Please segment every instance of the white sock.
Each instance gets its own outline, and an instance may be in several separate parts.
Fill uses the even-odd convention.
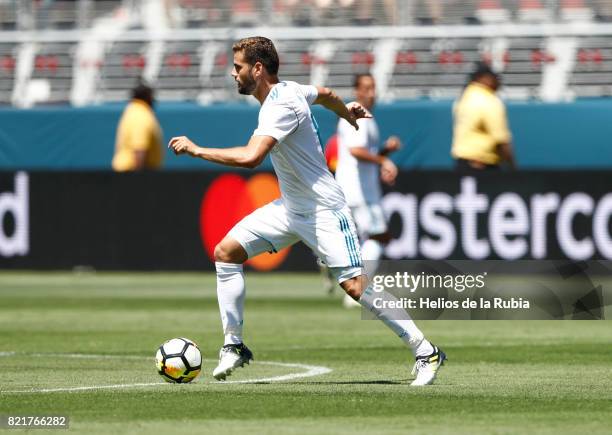
[[[243,264],[236,264],[216,262],[217,286],[217,290],[218,300],[225,339],[223,344],[238,344],[242,343],[243,312],[244,308],[245,288],[243,269]]]
[[[400,308],[376,308],[374,305],[374,299],[381,298],[385,301],[397,301],[396,297],[386,291],[376,292],[369,286],[363,293],[359,301],[362,306],[373,314],[395,333],[408,345],[416,356],[425,356],[433,353],[433,348],[405,310]]]
[[[364,264],[365,268],[364,273],[371,278],[378,268],[379,262],[383,252],[383,248],[382,244],[378,241],[373,239],[368,239],[362,244],[361,248],[361,252],[362,260],[366,261]]]

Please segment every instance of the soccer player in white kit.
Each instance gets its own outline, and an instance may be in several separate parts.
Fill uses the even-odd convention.
[[[177,154],[184,154],[229,166],[256,168],[269,153],[279,182],[282,197],[249,214],[233,228],[216,247],[214,252],[217,277],[217,293],[225,339],[213,377],[222,381],[235,370],[253,359],[253,354],[243,342],[242,335],[245,288],[243,264],[247,259],[264,252],[276,251],[302,240],[328,266],[345,292],[374,314],[396,333],[415,354],[417,376],[411,385],[426,385],[432,383],[440,366],[446,358],[442,351],[427,341],[406,312],[376,307],[374,299],[394,300],[393,295],[377,293],[367,286],[367,279],[363,273],[356,231],[342,191],[326,166],[317,125],[310,108],[311,104],[320,104],[358,128],[357,119],[372,116],[358,103],[344,104],[336,94],[327,88],[303,85],[278,79],[279,59],[272,41],[261,36],[241,39],[233,45],[234,57],[232,75],[236,81],[239,93],[254,96],[261,104],[258,126],[247,145],[231,148],[201,148],[184,136],[171,138],[168,146]]]
[[[386,156],[401,147],[401,141],[393,135],[385,141],[384,147],[380,148],[380,139],[378,126],[374,118],[362,118],[357,121],[359,129],[355,128],[343,119],[339,120],[337,131],[338,157],[335,176],[344,193],[360,238],[362,259],[366,261],[368,275],[376,269],[383,252],[383,247],[390,239],[385,218],[381,204],[382,197],[380,180],[390,185],[394,183],[398,172],[397,166]],[[376,100],[376,91],[375,80],[371,74],[360,74],[355,76],[354,87],[356,101],[369,111],[373,110]],[[350,297],[345,296],[344,305],[350,307],[356,305]]]

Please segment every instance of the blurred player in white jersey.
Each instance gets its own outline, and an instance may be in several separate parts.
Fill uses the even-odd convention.
[[[261,104],[258,126],[247,145],[231,148],[202,148],[183,136],[171,138],[168,146],[177,154],[184,154],[229,166],[256,168],[269,153],[280,184],[281,198],[259,208],[239,222],[215,248],[215,263],[217,274],[217,292],[225,339],[213,377],[222,381],[235,370],[253,359],[253,354],[243,342],[243,314],[245,291],[243,264],[247,259],[264,252],[274,252],[302,240],[328,266],[345,292],[380,319],[399,336],[415,355],[417,376],[412,385],[424,385],[432,383],[440,366],[446,358],[444,353],[425,338],[406,312],[378,306],[375,300],[381,297],[391,301],[398,301],[391,294],[374,293],[362,271],[358,237],[341,189],[327,168],[316,122],[309,106],[319,103],[358,129],[357,119],[372,116],[358,103],[344,104],[336,94],[327,88],[303,85],[278,79],[279,59],[272,41],[262,37],[244,38],[233,45],[234,67],[232,73],[240,93],[254,96]]]
[[[394,136],[389,137],[381,148],[378,126],[374,118],[364,118],[357,121],[360,129],[356,129],[343,119],[339,120],[337,131],[338,157],[335,176],[344,193],[360,237],[362,259],[366,261],[366,274],[374,273],[383,252],[383,246],[390,240],[386,221],[381,204],[381,191],[380,180],[390,185],[394,183],[398,172],[397,166],[386,156],[402,147],[400,140]],[[373,76],[369,74],[358,74],[354,80],[354,90],[356,101],[369,111],[373,110],[376,100],[376,88]],[[345,296],[343,303],[346,307],[358,306],[351,297]]]

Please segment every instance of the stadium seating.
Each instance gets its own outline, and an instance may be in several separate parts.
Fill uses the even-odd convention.
[[[454,98],[460,93],[475,61],[489,61],[502,75],[506,98],[542,98],[549,100],[612,95],[612,26],[606,19],[612,15],[612,0],[560,0],[553,2],[537,0],[484,0],[468,2],[406,1],[302,0],[243,0],[232,2],[209,0],[176,0],[152,5],[148,0],[116,1],[60,1],[40,2],[25,0],[21,2],[0,2],[0,103],[28,107],[35,104],[86,104],[124,100],[138,79],[144,78],[155,86],[159,100],[208,103],[238,99],[231,77],[231,44],[237,37],[251,34],[250,26],[267,23],[287,26],[260,28],[255,31],[274,38],[281,59],[283,79],[332,86],[344,97],[351,95],[353,75],[370,71],[376,76],[380,99],[388,100],[410,98]],[[99,55],[87,58],[82,55],[86,42],[98,47]],[[97,72],[93,74],[79,74],[82,68],[93,66]],[[317,26],[295,27],[295,22]]]
[[[15,44],[7,43],[0,43],[0,104],[8,104],[11,102],[11,98],[16,66],[16,57],[14,52]]]
[[[30,83],[40,83],[43,87],[47,88],[45,98],[39,103],[67,103],[70,99],[71,82],[73,65],[72,55],[74,50],[75,44],[68,42],[39,43],[34,59],[32,72]]]
[[[102,101],[118,101],[125,100],[129,93],[129,89],[133,88],[136,82],[143,74],[147,61],[145,55],[145,51],[148,45],[148,41],[118,41],[113,43],[106,56],[103,64],[101,70],[99,91],[100,91]]]

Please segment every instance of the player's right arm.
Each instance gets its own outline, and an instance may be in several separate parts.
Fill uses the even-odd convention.
[[[324,87],[317,87],[318,94],[313,103],[314,104],[319,104],[335,113],[340,117],[344,119],[352,125],[356,130],[360,129],[357,123],[357,119],[366,118],[370,118],[373,116],[362,105],[356,102],[352,102],[345,105],[342,99],[331,89]]]
[[[508,124],[506,110],[504,105],[497,97],[492,104],[483,113],[483,122],[487,130],[497,144],[497,150],[501,158],[509,163],[511,169],[516,169],[516,164],[512,144],[512,136]]]
[[[394,183],[398,173],[397,167],[384,153],[372,153],[367,146],[367,132],[360,130],[356,131],[344,123],[341,122],[338,127],[339,142],[343,143],[353,157],[360,161],[375,164],[380,166],[380,170],[381,180],[386,184],[392,185]]]
[[[359,160],[374,163],[380,165],[381,178],[384,183],[390,185],[394,184],[396,178],[398,173],[398,168],[388,157],[371,153],[365,148],[361,147],[352,147],[350,150],[351,155]]]
[[[207,148],[198,146],[185,136],[173,137],[168,144],[168,148],[172,149],[176,155],[186,154],[212,162],[235,167],[254,168],[260,165],[272,148],[276,145],[277,141],[274,137],[263,135],[253,135],[246,146],[227,148]]]

